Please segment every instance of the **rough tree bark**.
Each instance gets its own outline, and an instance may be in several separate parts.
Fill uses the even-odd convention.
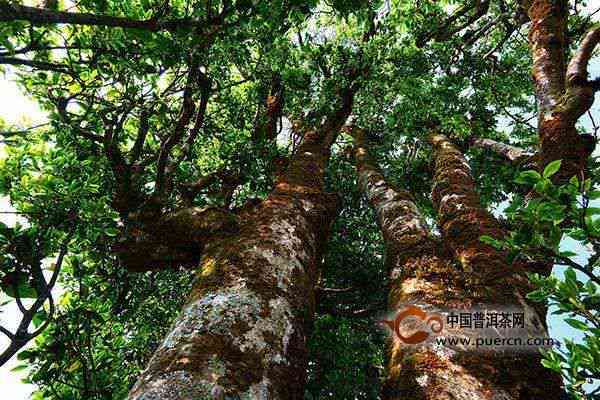
[[[591,142],[589,137],[578,134],[575,125],[580,116],[589,110],[594,100],[595,84],[588,80],[587,66],[593,50],[600,40],[600,27],[595,27],[585,35],[578,49],[567,65],[565,57],[567,47],[565,34],[568,14],[568,0],[524,0],[522,5],[528,12],[531,23],[529,35],[530,47],[533,59],[533,77],[535,85],[535,93],[538,105],[538,128],[540,140],[540,169],[544,168],[551,161],[562,159],[561,170],[552,178],[558,183],[564,183],[575,174],[579,176],[585,169],[587,159],[595,147],[595,142]]]
[[[278,133],[277,128],[277,124],[282,115],[281,115],[283,108],[283,92],[284,90],[280,75],[274,74],[267,92],[265,95],[264,102],[257,107],[257,113],[255,119],[255,127],[253,131],[253,140],[257,141],[262,140],[272,141],[276,139]]]
[[[494,153],[509,163],[516,165],[521,165],[525,164],[531,160],[534,154],[518,147],[493,140],[485,138],[473,138],[470,143],[470,146]]]
[[[552,178],[556,184],[564,184],[574,175],[580,177],[584,174],[587,161],[596,146],[596,140],[590,135],[578,133],[576,127],[577,120],[592,107],[595,92],[600,89],[600,79],[590,80],[588,76],[588,65],[593,51],[600,40],[600,26],[595,26],[586,33],[582,39],[579,47],[567,63],[565,56],[568,52],[566,33],[568,14],[568,0],[521,0],[521,8],[526,11],[531,23],[529,34],[529,43],[533,61],[532,72],[538,109],[538,134],[540,142],[539,154],[535,158],[539,170],[543,170],[546,165],[555,160],[562,160],[561,169]],[[523,150],[486,139],[476,139],[471,145],[492,150],[513,162],[522,155]]]
[[[239,231],[234,234],[217,234],[208,240],[203,250],[200,268],[190,296],[181,314],[175,321],[170,332],[154,355],[130,393],[129,399],[221,399],[225,398],[256,399],[303,399],[306,370],[306,331],[314,309],[314,285],[324,246],[337,209],[337,196],[324,191],[324,171],[330,152],[330,147],[350,111],[353,93],[345,90],[341,108],[316,129],[305,133],[303,142],[292,159],[287,170],[267,199],[256,206],[241,213]]]
[[[431,234],[409,193],[390,186],[369,156],[362,131],[354,128],[355,150],[360,185],[376,212],[386,246],[386,261],[390,275],[390,286],[389,306],[391,311],[399,311],[407,305],[416,305],[425,310],[485,306],[491,304],[526,309],[527,325],[542,331],[546,328],[536,312],[526,303],[522,294],[527,292],[527,280],[507,264],[505,255],[478,240],[482,234],[499,237],[504,233],[494,217],[481,207],[468,164],[459,150],[442,135],[432,135],[435,158],[435,177],[432,197],[438,212],[441,240]],[[508,399],[561,398],[560,378],[540,365],[540,356],[534,353],[466,352],[454,347],[437,345],[407,346],[394,336],[390,341],[388,375],[383,394],[385,399]]]

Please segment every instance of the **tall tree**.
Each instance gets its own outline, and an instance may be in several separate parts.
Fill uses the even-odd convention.
[[[594,49],[600,39],[600,27],[595,27],[585,34],[578,49],[567,64],[565,56],[568,52],[568,44],[566,35],[568,12],[568,1],[525,1],[523,5],[531,21],[529,39],[533,61],[533,76],[538,109],[538,127],[540,139],[540,167],[542,168],[552,161],[563,160],[561,169],[554,179],[565,181],[584,170],[589,156],[595,144],[589,142],[591,138],[578,133],[575,125],[579,118],[589,110],[594,100],[594,94],[598,89],[597,84],[588,79],[588,63]]]
[[[344,89],[339,109],[320,126],[305,132],[301,143],[281,179],[277,182],[273,191],[266,199],[237,216],[240,220],[239,232],[229,235],[207,236],[199,271],[188,302],[162,345],[156,352],[130,394],[131,399],[157,398],[164,399],[201,398],[232,396],[259,398],[264,397],[302,399],[305,378],[307,326],[314,311],[314,288],[323,251],[337,208],[336,194],[324,192],[324,173],[333,142],[351,110],[355,88]],[[193,234],[190,227],[203,222],[190,220],[177,229]]]
[[[500,302],[536,309],[543,327],[546,307],[523,300],[536,285],[535,298],[557,300],[568,321],[586,334],[586,344],[569,344],[568,355],[545,354],[544,366],[562,373],[572,394],[585,393],[584,380],[594,379],[597,332],[595,254],[584,267],[560,247],[564,234],[599,251],[594,214],[598,169],[589,156],[595,144],[593,135],[579,135],[578,118],[589,109],[599,84],[586,73],[598,39],[594,10],[583,13],[581,1],[294,1],[81,0],[75,4],[47,1],[43,8],[16,1],[0,1],[0,68],[37,102],[48,118],[39,125],[0,123],[4,155],[0,163],[0,193],[7,196],[25,225],[0,226],[0,289],[23,315],[18,329],[0,328],[11,343],[0,362],[15,356],[32,367],[28,379],[39,386],[37,399],[182,398],[188,397],[373,398],[408,393],[421,396],[485,396],[489,391],[511,398],[537,397],[544,378],[551,397],[559,394],[557,377],[541,367],[537,355],[446,357],[424,350],[411,359],[396,342],[385,373],[384,337],[377,323],[381,311],[404,302],[471,305]],[[337,134],[348,116],[367,129],[368,140],[358,143],[360,189],[356,182],[353,144]],[[579,282],[570,271],[563,286],[550,271],[554,262],[569,263],[592,283]],[[515,199],[502,219],[486,211]],[[430,126],[448,134],[430,141]],[[382,171],[361,150],[367,144]],[[51,295],[57,283],[65,290],[60,299]],[[440,365],[460,369],[450,376]],[[526,272],[542,273],[528,283]],[[420,292],[421,285],[440,289]],[[367,192],[372,208],[360,193]],[[474,370],[486,365],[485,375]]]
[[[369,154],[364,131],[353,127],[357,168],[361,187],[377,213],[386,248],[386,261],[390,276],[389,309],[400,312],[407,305],[417,305],[427,310],[455,308],[460,309],[484,309],[492,304],[526,310],[528,328],[545,325],[545,311],[540,315],[525,300],[525,295],[530,291],[522,269],[509,264],[506,255],[481,242],[479,237],[486,235],[500,238],[506,234],[491,214],[482,209],[468,164],[461,152],[442,134],[433,134],[430,139],[434,148],[435,170],[432,196],[442,234],[437,238],[430,232],[410,193],[390,186]],[[422,399],[455,398],[483,399],[491,397],[518,399],[527,399],[542,396],[559,399],[563,397],[559,377],[541,366],[539,354],[521,355],[517,358],[500,352],[467,353],[451,346],[444,348],[437,345],[412,348],[403,343],[398,337],[392,336],[390,343],[390,358],[384,398],[399,399],[408,397]]]

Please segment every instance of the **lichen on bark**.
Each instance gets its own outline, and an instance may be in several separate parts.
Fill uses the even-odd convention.
[[[191,294],[185,307],[131,392],[129,399],[194,399],[199,398],[302,399],[306,370],[306,333],[314,308],[314,286],[324,246],[337,210],[337,196],[324,191],[324,171],[328,159],[331,133],[316,130],[305,134],[304,141],[273,191],[263,202],[239,214],[235,230],[215,232],[206,243]]]
[[[390,291],[388,304],[392,315],[409,305],[415,305],[424,310],[435,311],[446,308],[470,309],[490,303],[526,310],[534,319],[526,322],[544,330],[544,325],[522,296],[528,288],[525,277],[518,274],[519,269],[508,264],[505,256],[478,240],[484,234],[501,237],[504,231],[491,214],[482,208],[468,164],[461,152],[443,135],[435,135],[431,138],[434,146],[435,168],[432,198],[437,211],[441,238],[437,238],[430,232],[410,194],[389,185],[376,164],[369,155],[364,133],[356,127],[351,130],[355,141],[355,154],[360,187],[377,213],[385,244],[387,268],[390,274]],[[539,354],[514,354],[497,351],[475,352],[431,342],[416,346],[406,345],[393,333],[389,338],[389,351],[387,373],[382,395],[387,400],[394,399],[523,400],[543,397],[551,399],[561,398],[560,378],[541,366]],[[472,333],[462,330],[455,333],[466,336]]]

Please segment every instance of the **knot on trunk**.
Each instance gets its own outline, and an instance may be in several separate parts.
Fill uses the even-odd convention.
[[[135,219],[125,226],[117,242],[113,247],[123,265],[128,269],[134,271],[142,271],[166,267],[176,267],[180,266],[195,267],[198,263],[205,245],[213,236],[231,234],[237,232],[239,225],[238,217],[227,210],[215,207],[202,208],[196,207],[191,207],[178,210],[164,215],[153,221],[145,219],[141,221]]]

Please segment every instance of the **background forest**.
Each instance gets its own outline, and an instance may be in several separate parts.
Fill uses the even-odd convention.
[[[443,133],[467,159],[482,208],[494,212],[506,236],[482,236],[481,243],[510,258],[543,265],[524,273],[532,283],[530,301],[551,304],[551,311],[578,333],[576,339],[544,355],[543,366],[561,375],[571,398],[600,400],[600,273],[600,191],[596,144],[600,119],[591,106],[599,84],[593,59],[600,36],[600,5],[592,1],[528,0],[402,1],[122,0],[21,2],[0,0],[0,71],[14,79],[47,115],[47,122],[31,127],[0,122],[0,196],[6,196],[24,223],[11,226],[0,223],[0,305],[19,309],[19,330],[0,328],[11,343],[0,354],[0,366],[15,356],[30,372],[26,381],[37,386],[33,399],[125,399],[198,285],[219,285],[202,255],[228,240],[283,183],[318,180],[318,170],[300,158],[315,132],[325,131],[324,193],[337,193],[335,216],[317,239],[316,266],[307,290],[306,365],[305,399],[379,399],[387,377],[386,335],[378,321],[388,308],[390,255],[377,217],[357,179],[356,141],[347,125],[364,128],[369,152],[390,185],[408,191],[434,236],[440,237],[439,210],[431,194],[436,172],[430,133]],[[548,114],[565,116],[575,130],[552,144],[543,122]],[[535,40],[534,25],[558,29],[547,42]],[[533,9],[547,5],[550,23],[531,22]],[[555,79],[562,80],[562,92],[556,94]],[[559,57],[542,64],[548,52]],[[213,398],[237,398],[213,392]]]

